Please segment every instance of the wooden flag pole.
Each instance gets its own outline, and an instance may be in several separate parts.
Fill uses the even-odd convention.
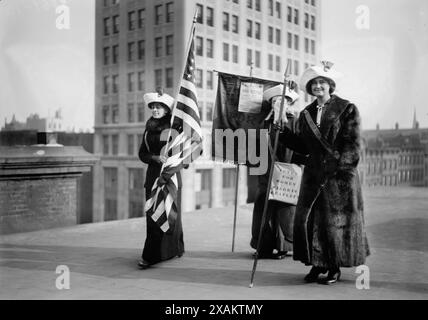
[[[269,196],[273,173],[275,160],[275,157],[278,144],[280,130],[278,130],[277,125],[278,123],[275,123],[273,127],[275,132],[275,137],[273,150],[271,160],[270,170],[264,205],[261,223],[257,245],[257,250],[254,257],[254,261],[253,266],[250,283],[249,287],[252,288],[253,286],[253,282],[258,260],[258,256],[260,248],[263,231],[265,224],[266,217],[268,205]],[[284,82],[280,108],[279,113],[278,122],[281,120],[281,116],[283,112],[284,106],[285,95],[287,83],[287,74],[289,66],[288,62],[284,75]],[[270,134],[268,138],[270,140]]]
[[[236,229],[237,211],[238,202],[237,204],[238,195],[239,177],[239,168],[240,164],[238,163],[236,167],[235,189],[235,193],[234,210],[234,217],[233,228],[232,247],[232,252],[234,252],[235,240]],[[250,77],[252,77],[253,63],[251,60],[250,67]]]
[[[240,164],[238,163],[236,167],[235,189],[235,194],[234,213],[233,234],[232,245],[232,252],[234,252],[235,241],[236,227],[237,214],[238,196],[239,177],[239,172]]]

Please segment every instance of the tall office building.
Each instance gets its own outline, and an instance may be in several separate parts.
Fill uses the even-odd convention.
[[[141,0],[96,0],[96,69],[95,152],[102,160],[95,168],[94,195],[94,221],[110,220],[141,216],[144,204],[144,193],[143,184],[146,166],[138,160],[137,155],[145,124],[151,113],[143,102],[143,94],[162,86],[167,93],[176,96],[180,76],[183,72],[185,51],[194,14],[198,10],[195,40],[196,52],[196,73],[199,105],[204,135],[204,155],[183,172],[182,211],[189,211],[201,208],[233,205],[236,175],[235,166],[211,162],[211,129],[217,82],[216,71],[282,81],[286,63],[290,62],[292,76],[297,79],[305,68],[318,62],[318,46],[320,38],[320,13],[319,0]],[[247,169],[241,165],[239,172],[238,205],[247,201]],[[305,95],[299,103],[303,105],[310,101]]]

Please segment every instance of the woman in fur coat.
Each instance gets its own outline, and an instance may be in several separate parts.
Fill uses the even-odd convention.
[[[171,111],[174,101],[172,97],[164,93],[160,92],[158,93],[148,93],[144,95],[145,102],[152,111],[152,117],[147,121],[142,143],[139,150],[139,156],[140,160],[148,165],[146,172],[146,177],[144,186],[145,190],[146,202],[150,197],[152,188],[157,178],[159,178],[158,183],[164,183],[169,178],[166,176],[160,176],[162,164],[166,162],[166,157],[160,153],[167,141],[161,141],[161,135],[164,130],[169,130],[171,126]],[[147,235],[142,255],[142,260],[138,261],[138,266],[142,269],[146,269],[151,265],[177,256],[180,257],[184,252],[184,246],[182,225],[180,207],[179,203],[178,204],[176,221],[172,229],[165,233],[160,228],[148,215],[146,216],[147,228]],[[180,201],[181,179],[180,172],[177,173],[178,187],[178,203]]]
[[[269,200],[266,219],[258,254],[258,258],[263,259],[282,259],[286,257],[288,252],[293,252],[293,225],[295,210],[295,205],[288,204],[273,200]],[[250,244],[252,248],[257,249],[258,241],[260,230],[270,171],[269,170],[263,175],[258,176],[258,182],[256,198],[253,210],[252,223],[252,236]],[[279,116],[279,106],[283,92],[283,85],[278,85],[265,91],[263,97],[264,102],[273,108],[265,123],[267,127],[271,126]],[[298,113],[293,111],[293,105],[299,96],[296,92],[287,88],[285,96],[283,117],[287,117],[287,121],[286,126],[294,132]],[[296,163],[296,157],[292,150],[288,149],[282,144],[278,142],[275,161],[287,163]],[[273,130],[269,130],[270,134],[271,146],[273,146],[275,140]],[[269,169],[272,160],[269,152],[268,157]]]
[[[324,284],[332,284],[339,280],[341,273],[339,268],[357,266],[365,263],[365,259],[370,254],[364,227],[363,198],[357,168],[360,155],[360,118],[357,106],[333,94],[336,84],[334,80],[339,74],[331,70],[332,63],[323,62],[323,66],[313,66],[306,70],[302,76],[300,83],[307,93],[317,98],[300,113],[296,134],[285,128],[279,139],[290,148],[308,156],[302,178],[301,190],[295,214],[293,242],[293,258],[302,262],[306,265],[313,265],[310,271],[305,278],[306,282],[318,282]],[[328,272],[327,277],[318,277]]]

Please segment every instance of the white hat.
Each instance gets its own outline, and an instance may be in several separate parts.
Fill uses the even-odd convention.
[[[305,70],[300,79],[300,87],[305,89],[308,94],[311,94],[311,90],[308,87],[309,82],[314,79],[318,77],[322,77],[330,79],[336,86],[336,82],[342,75],[342,74],[331,69],[334,63],[327,61],[322,61],[322,66],[312,66]]]
[[[264,91],[263,96],[263,100],[269,101],[272,98],[276,96],[281,96],[283,93],[283,83],[279,85],[275,86]],[[291,90],[287,87],[286,86],[285,96],[290,98],[291,99],[293,103],[299,98],[299,94],[293,90]]]
[[[150,104],[155,103],[161,103],[164,105],[171,111],[172,107],[174,103],[174,98],[167,94],[160,91],[158,92],[146,93],[143,97],[144,100],[148,107],[151,108]]]

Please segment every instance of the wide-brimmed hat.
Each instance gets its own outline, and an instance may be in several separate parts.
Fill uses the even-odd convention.
[[[312,94],[311,90],[309,86],[310,81],[316,78],[321,77],[327,78],[333,82],[335,87],[337,80],[343,75],[336,71],[331,69],[334,63],[327,61],[322,61],[322,66],[312,66],[305,70],[300,79],[300,87],[305,89],[308,94]]]
[[[263,100],[269,101],[271,99],[276,96],[281,96],[283,93],[283,85],[281,84],[276,86],[275,86],[264,91],[263,96]],[[291,90],[287,87],[286,86],[285,96],[290,98],[293,104],[299,97],[299,94],[293,90]]]
[[[160,103],[162,104],[171,111],[172,107],[174,103],[174,98],[171,96],[165,93],[159,92],[152,92],[150,93],[146,93],[143,97],[144,100],[148,107],[151,108],[151,104],[156,103]]]

